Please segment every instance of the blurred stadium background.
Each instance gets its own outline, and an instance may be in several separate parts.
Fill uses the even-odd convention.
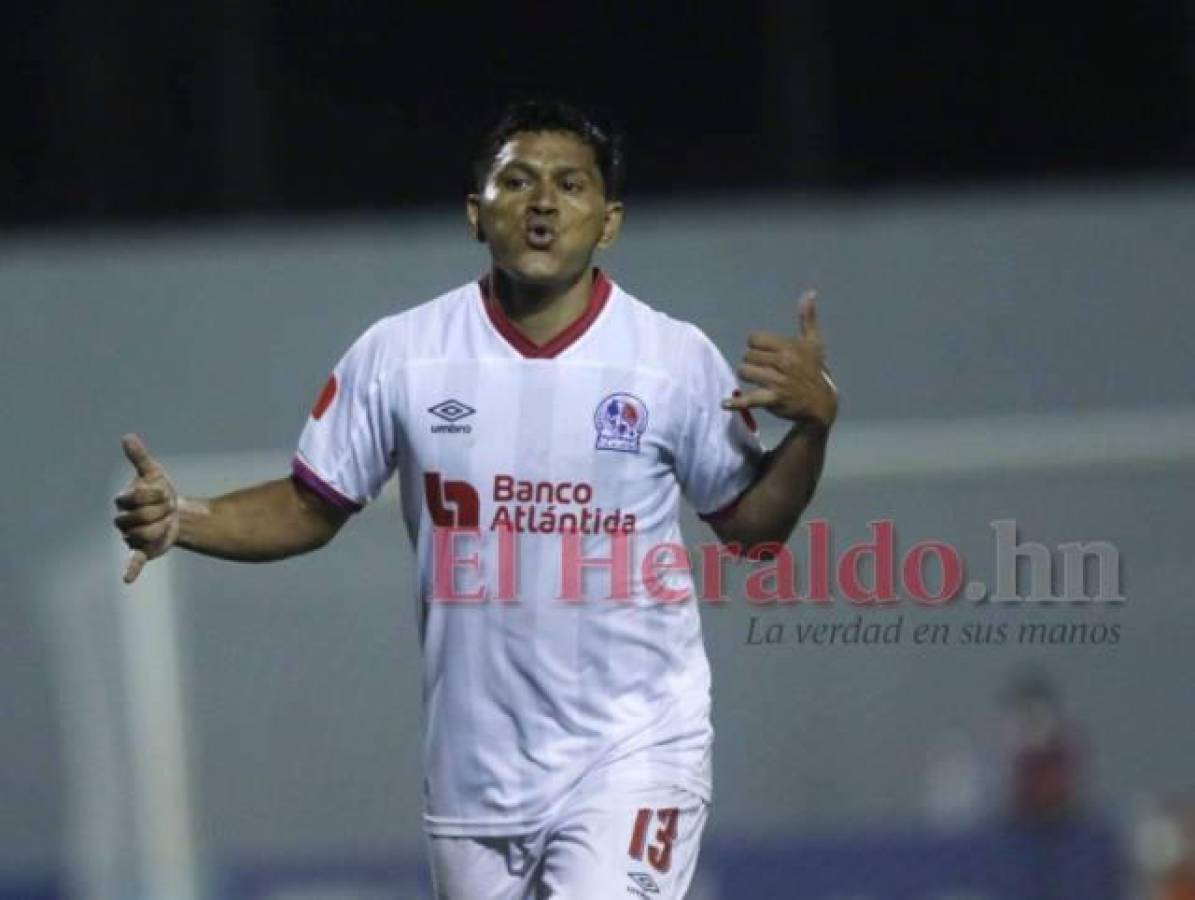
[[[1133,4],[768,2],[687,7],[515,5],[484,10],[334,4],[55,2],[4,10],[6,140],[0,150],[0,289],[7,504],[0,569],[0,898],[400,898],[427,896],[422,830],[417,658],[407,543],[391,493],[315,557],[245,568],[173,554],[125,592],[109,499],[126,477],[117,438],[137,429],[189,493],[212,493],[279,473],[330,364],[369,322],[475,276],[486,264],[460,217],[469,154],[484,123],[512,95],[560,93],[606,110],[629,133],[628,227],[603,264],[631,291],[703,326],[732,360],[752,327],[788,328],[798,289],[813,285],[844,404],[825,481],[810,515],[831,521],[836,550],[867,537],[870,520],[893,519],[902,549],[923,538],[954,543],[973,577],[992,582],[993,520],[1015,519],[1025,541],[1111,541],[1122,561],[1124,603],[872,610],[874,620],[951,624],[1116,623],[1121,639],[1112,644],[848,647],[748,646],[748,624],[852,620],[853,608],[753,609],[740,600],[703,613],[715,682],[716,800],[694,898],[1015,900],[1195,897],[1195,618],[1188,511],[1195,492],[1195,2]]]

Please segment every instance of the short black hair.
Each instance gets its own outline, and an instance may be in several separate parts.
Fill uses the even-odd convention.
[[[481,191],[495,158],[502,147],[515,133],[560,131],[572,134],[592,149],[603,181],[605,196],[610,200],[619,198],[622,190],[625,166],[623,142],[621,135],[597,122],[594,118],[569,102],[559,99],[525,99],[508,105],[495,124],[484,136],[473,162],[473,180],[475,189]]]

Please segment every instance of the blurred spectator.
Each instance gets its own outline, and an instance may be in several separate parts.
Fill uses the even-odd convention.
[[[982,764],[971,736],[964,729],[952,728],[942,732],[929,744],[923,797],[924,811],[929,821],[938,828],[951,831],[961,831],[980,825],[987,812]]]
[[[1146,812],[1137,827],[1135,837],[1135,848],[1137,863],[1145,888],[1144,895],[1151,900],[1195,900],[1195,796],[1188,794],[1173,797]]]
[[[1076,733],[1065,719],[1057,693],[1050,679],[1040,672],[1032,671],[1016,677],[1005,697],[1005,724],[1011,765],[1011,786],[1010,811],[1014,821],[1026,825],[1056,822],[1075,817],[1081,805],[1079,772],[1080,766],[1080,749]]]

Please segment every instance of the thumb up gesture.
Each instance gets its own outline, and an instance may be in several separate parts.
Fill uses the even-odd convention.
[[[114,517],[114,524],[131,550],[123,577],[125,583],[133,583],[148,561],[164,554],[175,544],[179,531],[178,498],[174,487],[165,471],[153,457],[137,435],[131,434],[122,437],[122,448],[136,473],[129,484],[113,501],[120,512]]]

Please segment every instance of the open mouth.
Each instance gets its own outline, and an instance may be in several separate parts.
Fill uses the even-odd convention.
[[[551,246],[555,239],[555,232],[553,228],[545,223],[530,223],[526,230],[526,240],[529,245],[536,249],[547,249]]]

